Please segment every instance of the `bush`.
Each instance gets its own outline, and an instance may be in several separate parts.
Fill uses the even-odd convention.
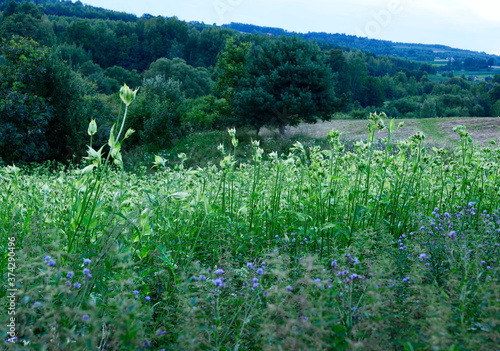
[[[219,113],[220,105],[224,104],[224,99],[217,99],[212,96],[204,96],[196,99],[187,99],[179,108],[179,112],[182,117],[181,118],[182,130],[186,132],[205,131],[214,128],[221,128],[224,124],[224,118]]]
[[[367,111],[358,109],[359,110],[353,110],[348,114],[354,119],[364,119],[368,116],[368,112]]]
[[[184,100],[184,95],[181,90],[181,83],[172,79],[168,79],[160,75],[153,78],[144,79],[138,96],[136,101],[129,112],[128,127],[132,128],[138,132],[136,136],[132,135],[130,143],[141,144],[141,143],[156,147],[165,147],[171,144],[172,140],[180,136],[180,118],[178,109]]]
[[[497,100],[492,106],[490,110],[490,116],[495,117],[500,117],[500,100]]]

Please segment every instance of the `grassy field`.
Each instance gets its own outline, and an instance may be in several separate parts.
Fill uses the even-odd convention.
[[[338,129],[341,133],[341,140],[352,148],[353,142],[367,139],[367,120],[345,120],[337,119],[327,122],[322,122],[314,124],[303,124],[297,127],[288,127],[284,138],[280,137],[277,130],[262,128],[258,137],[253,130],[237,130],[237,136],[240,141],[240,146],[236,152],[236,158],[240,161],[251,159],[252,148],[251,146],[252,140],[259,140],[261,148],[265,151],[264,158],[270,153],[274,151],[280,154],[287,154],[295,142],[300,141],[305,147],[318,146],[325,148],[329,147],[326,136],[331,129]],[[393,134],[393,141],[404,140],[410,137],[420,130],[425,136],[425,143],[442,148],[452,149],[459,146],[459,135],[452,130],[459,125],[463,125],[467,127],[474,142],[483,146],[489,145],[491,140],[500,141],[500,118],[460,118],[399,119],[396,124],[403,122],[404,126]],[[178,153],[185,153],[188,159],[184,163],[189,167],[194,167],[217,163],[220,152],[217,147],[222,143],[230,143],[230,138],[227,133],[219,131],[195,133],[178,142],[169,149],[156,152],[172,164],[179,163]],[[154,153],[137,150],[124,160],[127,169],[136,171],[140,166],[145,165],[149,166],[154,160]],[[375,138],[382,139],[387,135],[387,130],[375,132]]]
[[[127,141],[112,132],[108,144],[111,150],[105,158],[97,147],[89,149],[86,163],[69,170],[52,166],[0,168],[0,232],[2,283],[1,322],[5,350],[444,350],[498,350],[500,298],[499,270],[500,236],[500,148],[475,144],[465,126],[457,129],[456,150],[442,150],[425,144],[433,136],[438,143],[448,140],[447,131],[462,120],[408,120],[408,131],[397,130],[397,124],[374,115],[367,121],[337,121],[289,130],[290,139],[283,140],[264,130],[258,141],[248,132],[207,133],[196,135],[169,151],[175,162],[156,154],[140,172],[125,172],[119,148]],[[202,167],[189,167],[189,158],[212,154],[213,148],[219,152]],[[435,131],[439,123],[448,123],[441,132]],[[484,127],[471,123],[476,132]],[[345,130],[347,139],[341,138],[340,130]],[[430,134],[425,140],[419,129]],[[386,133],[388,141],[378,139]],[[294,141],[298,135],[304,143]]]
[[[459,138],[458,134],[453,132],[453,128],[459,125],[463,125],[467,127],[471,137],[477,144],[486,145],[492,140],[500,143],[500,118],[475,118],[467,117],[465,118],[438,118],[416,119],[398,119],[397,123],[403,122],[405,126],[396,132],[395,139],[407,139],[416,132],[420,131],[424,133],[426,137],[426,142],[445,147],[452,147],[457,146],[459,142]],[[339,130],[346,139],[359,139],[366,138],[367,132],[367,124],[366,120],[335,120],[327,122],[323,122],[315,124],[304,124],[297,127],[288,127],[286,132],[288,137],[292,138],[297,135],[302,135],[311,137],[324,139],[329,131],[334,128]],[[387,130],[382,130],[375,134],[377,138],[384,138],[387,134]],[[262,130],[261,136],[267,136],[271,135],[270,130]]]

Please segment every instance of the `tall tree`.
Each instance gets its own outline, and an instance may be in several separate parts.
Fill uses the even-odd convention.
[[[234,110],[231,104],[233,100],[236,87],[241,79],[248,76],[247,67],[248,56],[251,45],[251,43],[247,42],[236,45],[234,36],[227,39],[224,51],[219,54],[216,69],[216,83],[213,89],[215,96],[222,99],[223,103],[219,104],[219,113],[230,123],[235,121]]]
[[[317,45],[297,37],[279,37],[264,41],[261,46],[251,48],[247,65],[247,75],[241,78],[234,87],[235,91],[231,102],[234,107],[240,125],[249,125],[259,129],[263,126],[277,127],[282,135],[286,132],[284,127],[297,125],[301,122],[316,122],[317,118],[328,119],[339,102],[334,93],[334,77],[330,68],[325,63],[325,57]]]

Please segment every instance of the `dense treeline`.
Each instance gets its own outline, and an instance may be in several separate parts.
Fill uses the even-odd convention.
[[[92,19],[121,20],[127,22],[133,22],[137,21],[137,16],[134,15],[116,11],[108,10],[102,8],[90,6],[84,6],[81,1],[72,2],[71,0],[33,0],[27,1],[37,5],[42,9],[45,14],[50,15],[75,17]],[[7,5],[12,1],[10,0],[0,0],[0,11],[3,11]],[[24,2],[22,0],[16,2]]]
[[[118,105],[112,97],[124,83],[132,87],[140,87],[138,101],[129,111],[128,126],[136,130],[129,144],[167,147],[173,140],[193,131],[239,126],[249,126],[258,129],[263,126],[277,127],[283,132],[286,125],[331,118],[335,112],[354,118],[364,118],[369,112],[382,111],[393,117],[486,116],[500,116],[500,74],[483,81],[453,73],[462,68],[481,70],[496,62],[479,56],[450,60],[442,66],[347,48],[322,40],[318,42],[288,35],[249,34],[226,28],[181,21],[174,17],[136,16],[65,1],[43,0],[27,2],[0,1],[1,70],[0,125],[1,143],[13,149],[4,148],[0,157],[7,161],[42,161],[46,159],[65,159],[68,155],[82,154],[85,137],[83,126],[94,116],[106,132],[111,127]],[[24,73],[29,71],[36,79]],[[35,63],[38,71],[32,71]]]
[[[224,27],[236,30],[240,32],[247,33],[265,34],[274,36],[285,35],[298,35],[306,39],[317,41],[322,46],[334,45],[347,49],[357,49],[371,52],[378,55],[393,55],[398,57],[421,61],[433,61],[438,54],[442,58],[453,58],[456,64],[460,64],[466,59],[477,61],[483,63],[493,60],[490,65],[491,67],[495,63],[500,64],[500,57],[496,55],[492,55],[466,50],[452,48],[444,45],[415,44],[411,43],[401,43],[384,40],[373,39],[337,33],[333,34],[332,33],[316,32],[302,33],[290,32],[280,28],[256,26],[256,25],[237,23],[232,22]]]

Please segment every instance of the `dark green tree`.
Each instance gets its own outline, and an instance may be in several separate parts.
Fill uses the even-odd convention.
[[[87,140],[86,130],[91,117],[101,122],[105,113],[105,108],[95,94],[94,86],[73,72],[50,50],[29,39],[16,37],[10,41],[3,41],[0,51],[6,62],[0,68],[0,157],[7,162],[22,162],[52,160],[64,161],[73,156],[84,153]]]
[[[500,117],[500,100],[497,100],[491,107],[490,112],[490,116],[495,117]]]
[[[160,58],[151,64],[149,69],[144,72],[144,78],[154,78],[159,75],[181,82],[181,86],[180,88],[187,98],[195,98],[201,96],[210,94],[212,82],[210,75],[207,69],[200,67],[196,68],[189,65],[181,58],[167,59],[169,58]]]
[[[357,52],[349,52],[347,55],[348,68],[349,82],[349,88],[350,92],[351,102],[357,101],[361,101],[363,98],[364,89],[367,78],[369,74],[365,60],[365,55],[359,51]]]
[[[336,80],[335,91],[337,95],[345,94],[347,99],[350,94],[349,83],[350,78],[349,77],[348,69],[348,64],[343,51],[339,49],[330,49],[326,54],[326,64],[330,67],[332,71],[336,76]]]
[[[47,17],[37,6],[29,2],[24,2],[21,4],[11,1],[7,6],[2,15],[2,19],[0,29],[0,37],[6,39],[10,39],[14,36],[28,37],[44,45],[52,45],[55,40],[55,35],[52,26]]]
[[[234,109],[231,103],[234,97],[235,89],[238,85],[241,79],[248,76],[247,67],[248,56],[251,44],[247,42],[236,45],[234,37],[229,37],[226,42],[225,50],[219,54],[216,69],[216,82],[213,89],[214,95],[222,100],[218,105],[219,113],[230,125],[235,123]]]
[[[247,76],[239,79],[236,86],[232,87],[235,91],[231,102],[238,117],[238,125],[250,125],[258,130],[263,126],[277,127],[283,136],[286,126],[293,126],[303,122],[316,122],[318,118],[327,119],[338,106],[339,100],[335,98],[334,87],[334,77],[330,68],[325,63],[325,57],[317,45],[297,37],[280,37],[267,40],[260,46],[251,48],[247,68]]]
[[[180,124],[180,117],[177,111],[179,107],[184,101],[184,95],[180,88],[181,82],[171,79],[166,79],[164,75],[159,75],[155,77],[144,79],[142,86],[136,100],[130,110],[127,120],[127,128],[132,128],[138,132],[131,136],[129,143],[134,144],[145,144],[153,148],[165,147],[171,144],[174,139],[180,136],[181,131]]]

